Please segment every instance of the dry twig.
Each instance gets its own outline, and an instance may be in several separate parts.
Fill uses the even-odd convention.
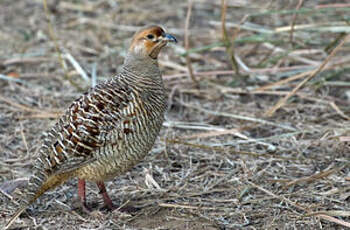
[[[51,39],[54,43],[55,49],[58,56],[59,62],[61,66],[61,67],[64,71],[64,78],[69,81],[71,85],[75,87],[77,90],[82,91],[83,89],[71,79],[68,73],[66,66],[62,57],[62,54],[59,47],[57,40],[57,38],[54,32],[51,19],[49,10],[47,4],[47,0],[43,0],[44,12],[45,10],[46,17],[48,21],[48,25],[49,35]]]
[[[293,36],[295,23],[297,16],[296,12],[295,14],[294,12],[291,25],[290,36],[290,42],[293,43]],[[299,10],[303,3],[303,0],[299,0],[299,1],[296,7],[296,10]]]
[[[188,51],[189,49],[189,27],[191,15],[193,3],[193,0],[188,0],[187,12],[186,16],[184,33],[185,41],[185,50]],[[192,81],[196,84],[198,84],[198,82],[194,74],[191,62],[191,59],[189,55],[187,55],[186,58],[186,62],[188,70],[189,75]]]
[[[316,69],[306,78],[295,87],[288,95],[283,98],[279,100],[277,104],[266,112],[265,115],[265,116],[269,117],[273,116],[275,112],[285,104],[289,98],[293,96],[300,88],[304,86],[304,84],[313,78],[319,73],[322,71],[325,66],[330,60],[332,58],[336,55],[336,54],[349,39],[350,41],[350,35],[347,35],[339,44],[337,47],[335,47],[333,51],[327,57],[320,66]]]
[[[227,5],[226,0],[222,0],[221,3],[221,23],[222,39],[225,45],[228,57],[233,69],[235,70],[236,74],[238,74],[238,70],[239,71],[237,62],[235,58],[234,49],[234,40],[230,41],[227,31],[226,26],[226,17]],[[238,34],[239,29],[237,29],[237,31],[234,37],[235,38]]]

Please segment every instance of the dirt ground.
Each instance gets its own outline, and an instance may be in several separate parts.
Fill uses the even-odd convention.
[[[107,183],[107,189],[113,201],[119,208],[109,212],[102,207],[103,203],[95,184],[88,184],[88,202],[93,211],[90,215],[83,213],[77,205],[76,178],[44,195],[14,223],[15,229],[335,229],[343,229],[350,226],[350,161],[350,43],[341,44],[350,30],[349,19],[350,4],[346,1],[303,1],[279,0],[249,1],[227,0],[225,8],[219,0],[194,0],[192,6],[186,1],[155,0],[131,1],[100,0],[92,1],[47,0],[48,11],[44,11],[43,0],[1,0],[0,5],[0,228],[5,224],[16,206],[15,201],[21,194],[20,188],[31,174],[31,167],[41,143],[41,134],[52,126],[59,115],[69,104],[96,81],[104,80],[116,74],[123,61],[130,38],[142,25],[161,24],[179,40],[178,44],[169,46],[160,56],[159,61],[168,95],[169,107],[161,134],[149,155],[131,171]],[[22,185],[12,193],[10,187],[16,184]],[[197,83],[190,78],[190,65]],[[228,38],[223,40],[223,24]],[[191,12],[188,25],[185,17]],[[222,15],[226,13],[224,23]]]

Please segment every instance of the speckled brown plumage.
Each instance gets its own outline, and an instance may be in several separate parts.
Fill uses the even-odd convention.
[[[39,156],[34,164],[33,174],[25,191],[21,206],[11,219],[6,227],[9,227],[16,218],[32,203],[46,191],[55,187],[73,177],[79,177],[78,193],[85,208],[85,180],[96,182],[102,193],[107,206],[112,204],[106,192],[103,181],[109,180],[127,171],[145,157],[152,147],[162,125],[166,104],[164,88],[157,62],[157,57],[161,49],[169,42],[177,42],[174,37],[165,33],[163,29],[157,26],[150,26],[135,34],[121,72],[110,80],[99,84],[74,101],[59,120],[47,133],[39,152]]]

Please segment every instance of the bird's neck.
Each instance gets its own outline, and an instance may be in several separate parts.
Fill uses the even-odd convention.
[[[149,78],[153,80],[158,80],[161,76],[159,68],[157,59],[153,59],[149,57],[142,57],[128,53],[126,57],[123,66],[123,70],[121,71],[130,72],[142,78]]]

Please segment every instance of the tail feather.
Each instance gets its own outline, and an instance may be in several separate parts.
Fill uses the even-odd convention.
[[[53,175],[48,178],[42,183],[40,185],[36,183],[31,183],[33,180],[33,176],[30,180],[30,183],[28,184],[28,188],[25,192],[24,199],[22,199],[20,206],[16,212],[12,215],[10,219],[5,226],[5,229],[8,229],[19,216],[33,203],[43,194],[48,190],[52,189],[56,187],[64,182],[70,177],[70,173],[65,173],[63,174]]]
[[[11,218],[7,223],[8,224],[6,224],[4,229],[7,230],[20,215],[22,212],[26,210],[29,205],[24,205],[26,206],[23,206],[16,211],[15,214],[13,214]]]
[[[19,216],[33,203],[44,193],[49,189],[51,189],[47,186],[44,186],[48,183],[44,183],[43,187],[42,185],[32,196],[32,192],[27,190],[26,192],[27,196],[27,199],[22,199],[21,202],[20,206],[17,210],[11,217],[9,221],[7,223],[5,227],[5,229],[8,229]]]

